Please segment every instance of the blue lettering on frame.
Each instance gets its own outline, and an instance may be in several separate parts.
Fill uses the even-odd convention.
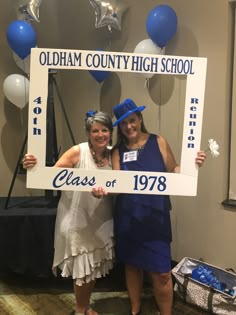
[[[42,106],[41,108],[42,100],[40,96],[38,97],[34,100],[34,103],[38,104],[33,108],[33,112],[35,116],[34,118],[33,116],[33,124],[34,126],[32,132],[33,135],[41,135],[41,129],[42,128],[38,127],[38,114],[39,116],[42,112]]]
[[[80,186],[78,185],[85,186],[93,186],[97,183],[96,182],[95,176],[94,176],[90,178],[87,176],[83,177],[79,176],[74,176],[74,172],[66,169],[63,169],[56,175],[52,182],[53,187],[58,188],[60,188],[64,186]]]
[[[197,112],[198,109],[197,106],[193,105],[190,105],[189,125],[189,126],[194,128],[190,128],[188,137],[186,138],[188,139],[187,148],[192,149],[196,148],[195,147],[195,135],[194,137],[195,129],[196,125],[197,115],[196,113],[193,114],[192,112]],[[191,98],[190,103],[191,104],[198,104],[199,102],[198,98]]]

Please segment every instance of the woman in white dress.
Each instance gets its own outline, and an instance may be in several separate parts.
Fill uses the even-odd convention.
[[[113,217],[112,211],[113,207],[112,197],[105,194],[105,198],[97,199],[89,192],[71,191],[67,192],[63,191],[58,205],[55,229],[53,272],[60,270],[62,277],[72,277],[74,281],[74,289],[76,304],[75,315],[99,315],[89,305],[90,297],[96,281],[96,279],[106,275],[113,266],[114,256]],[[75,168],[94,170],[111,169],[111,164],[110,151],[108,147],[111,142],[112,130],[113,130],[111,117],[107,113],[90,111],[86,114],[85,123],[85,127],[88,137],[88,142],[79,144],[72,147],[62,155],[55,165],[56,167]],[[29,168],[35,165],[37,161],[35,156],[31,154],[26,154],[23,159],[23,168]]]

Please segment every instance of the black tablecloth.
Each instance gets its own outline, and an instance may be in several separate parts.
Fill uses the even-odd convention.
[[[4,206],[6,198],[0,198],[0,272],[14,272],[22,274],[45,277],[52,275],[51,269],[53,260],[54,229],[56,214],[56,207],[47,208],[47,202],[42,198],[24,198],[18,197],[16,198],[11,198],[8,209],[4,209]]]

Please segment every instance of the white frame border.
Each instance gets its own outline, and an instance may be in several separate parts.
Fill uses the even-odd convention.
[[[197,152],[200,148],[205,89],[207,58],[139,54],[116,52],[108,52],[33,48],[31,52],[29,108],[28,139],[28,151],[37,157],[37,166],[27,171],[27,188],[58,190],[70,190],[91,191],[93,185],[105,187],[108,192],[125,193],[160,194],[193,196],[197,194],[198,169],[195,164],[195,159]],[[178,75],[187,75],[184,122],[180,169],[180,174],[121,171],[98,171],[49,167],[45,167],[46,147],[46,116],[48,89],[48,69],[99,70],[122,72],[151,73]],[[96,64],[91,62],[102,58],[110,58],[115,61],[111,68],[103,68],[99,62]],[[145,187],[139,183],[135,187],[134,178],[139,179],[141,175],[146,181]],[[40,105],[34,101],[39,97],[43,100]],[[64,178],[59,185],[58,179],[63,173]],[[139,67],[135,69],[137,60],[141,61]],[[35,133],[36,129],[40,130],[40,134]],[[155,180],[156,185],[150,189]],[[178,64],[178,67],[173,67],[173,64]],[[163,178],[165,186],[161,185]],[[64,59],[59,58],[64,55]]]

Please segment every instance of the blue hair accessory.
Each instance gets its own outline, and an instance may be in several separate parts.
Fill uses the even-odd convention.
[[[86,121],[89,117],[93,117],[94,116],[96,112],[92,110],[91,110],[87,112],[86,115],[85,119]]]

